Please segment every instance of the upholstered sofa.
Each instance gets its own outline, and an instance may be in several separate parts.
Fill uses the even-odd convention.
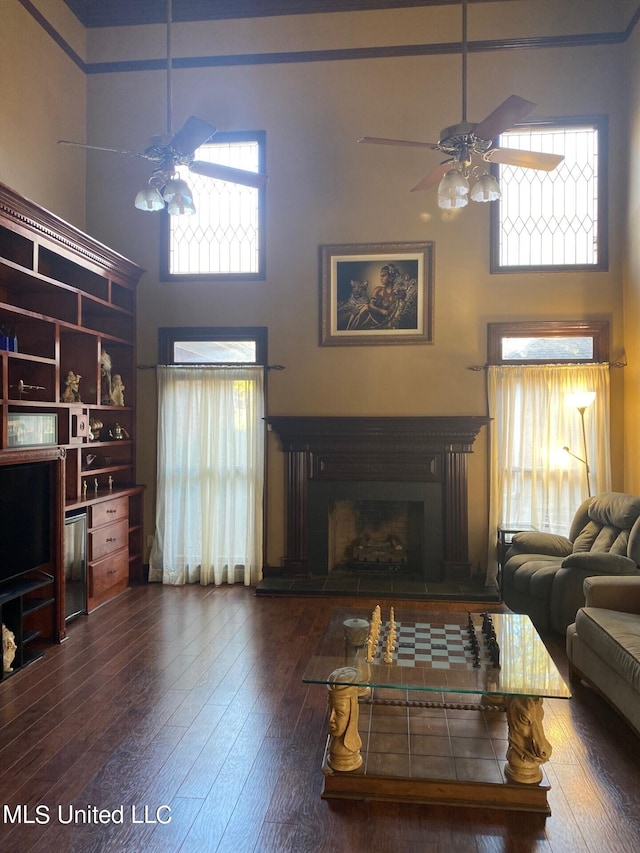
[[[640,497],[610,491],[585,500],[578,509],[572,522],[568,537],[537,531],[515,533],[503,567],[502,589],[504,603],[515,612],[528,614],[540,632],[551,630],[564,634],[568,625],[572,623],[579,608],[585,604],[583,585],[586,578],[598,575],[640,575]]]
[[[566,635],[566,648],[570,666],[569,674],[572,681],[585,679],[622,715],[636,732],[640,735],[640,577],[593,577],[584,580],[585,606],[578,610],[575,621],[568,627]]]

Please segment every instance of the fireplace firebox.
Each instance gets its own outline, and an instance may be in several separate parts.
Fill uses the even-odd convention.
[[[488,417],[477,416],[368,418],[284,416],[266,419],[276,433],[286,457],[287,537],[283,573],[325,575],[338,568],[354,571],[410,573],[431,581],[469,579],[471,572],[468,550],[467,457],[481,428],[490,422]]]

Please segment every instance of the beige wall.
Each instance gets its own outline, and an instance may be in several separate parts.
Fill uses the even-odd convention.
[[[628,106],[629,132],[628,159],[625,164],[628,171],[628,191],[626,237],[623,272],[624,288],[624,340],[628,364],[624,372],[624,417],[625,431],[624,454],[624,485],[626,490],[636,494],[640,493],[640,444],[638,439],[640,418],[640,213],[640,28],[636,27],[633,35],[625,47],[627,70],[625,94]]]
[[[60,48],[46,31],[17,0],[1,0],[0,6],[0,181],[82,229],[85,223],[85,155],[83,151],[57,145],[57,140],[63,138],[84,141],[86,136],[86,75]],[[84,59],[85,31],[62,0],[35,0],[34,5],[61,34],[79,56]]]
[[[287,368],[268,377],[270,414],[430,415],[486,413],[484,375],[467,369],[486,360],[486,322],[509,319],[609,319],[612,326],[612,359],[620,358],[624,348],[622,302],[624,206],[610,205],[611,263],[608,273],[490,276],[488,269],[489,211],[477,204],[454,214],[438,210],[434,193],[409,193],[409,188],[438,162],[438,155],[418,150],[356,145],[362,134],[433,140],[442,127],[460,120],[460,56],[437,56],[275,64],[175,71],[173,77],[174,127],[194,113],[224,129],[263,129],[267,131],[268,185],[267,281],[248,284],[163,284],[158,282],[158,221],[132,207],[135,192],[150,174],[143,160],[96,152],[87,153],[87,231],[148,269],[139,288],[139,362],[156,362],[158,328],[164,325],[267,325],[271,361]],[[432,346],[320,347],[318,343],[318,246],[326,243],[399,241],[430,240],[435,242],[435,334]],[[513,92],[540,104],[533,116],[608,114],[610,122],[610,186],[613,199],[623,192],[626,174],[626,106],[620,82],[623,69],[636,63],[629,46],[504,51],[469,55],[469,120],[478,120]],[[175,26],[174,55],[210,55],[459,40],[459,10],[448,5],[429,8]],[[165,76],[161,71],[95,74],[87,78],[87,130],[90,143],[138,150],[149,135],[164,131]],[[629,0],[608,4],[585,0],[557,3],[524,0],[517,3],[490,3],[469,9],[469,38],[518,37],[549,27],[562,34],[625,29]],[[163,55],[162,27],[90,31],[87,50],[91,61]],[[481,434],[470,462],[470,519],[472,559],[482,565],[486,549],[486,436]],[[85,155],[68,149],[63,156],[49,143],[47,166],[31,151],[19,161],[20,189],[38,189],[38,200],[50,206],[56,198],[52,175]],[[283,460],[273,439],[269,443],[268,562],[278,564],[284,551]],[[155,473],[155,401],[153,373],[139,374],[139,480],[152,485]],[[624,487],[622,412],[624,373],[615,370],[612,379],[614,488]],[[79,137],[82,104],[68,105],[70,130],[48,104],[49,134]],[[65,87],[81,76],[51,44],[53,78]],[[628,252],[626,298],[638,302],[638,259]],[[67,199],[65,216],[82,225],[82,212]],[[148,489],[146,526],[152,530],[154,490]],[[25,21],[31,40],[43,40],[34,22]],[[16,49],[16,68],[26,62]]]

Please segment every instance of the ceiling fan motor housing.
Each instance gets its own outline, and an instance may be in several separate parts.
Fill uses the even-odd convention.
[[[447,154],[456,155],[465,145],[471,153],[476,153],[481,154],[492,148],[492,141],[483,140],[476,137],[474,133],[477,123],[464,122],[444,128],[441,132],[438,144],[438,148]]]

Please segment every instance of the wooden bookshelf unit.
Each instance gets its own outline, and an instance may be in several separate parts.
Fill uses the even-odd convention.
[[[87,611],[110,599],[143,576],[142,487],[136,484],[135,433],[136,364],[135,345],[136,319],[136,288],[142,268],[0,183],[0,455],[5,465],[20,457],[27,448],[58,448],[64,460],[59,530],[63,531],[65,514],[86,510],[88,517]],[[63,567],[53,566],[55,598],[64,597]],[[123,398],[111,393],[117,376],[124,386]],[[71,373],[80,377],[76,393],[68,382]],[[97,542],[106,539],[101,551]]]

